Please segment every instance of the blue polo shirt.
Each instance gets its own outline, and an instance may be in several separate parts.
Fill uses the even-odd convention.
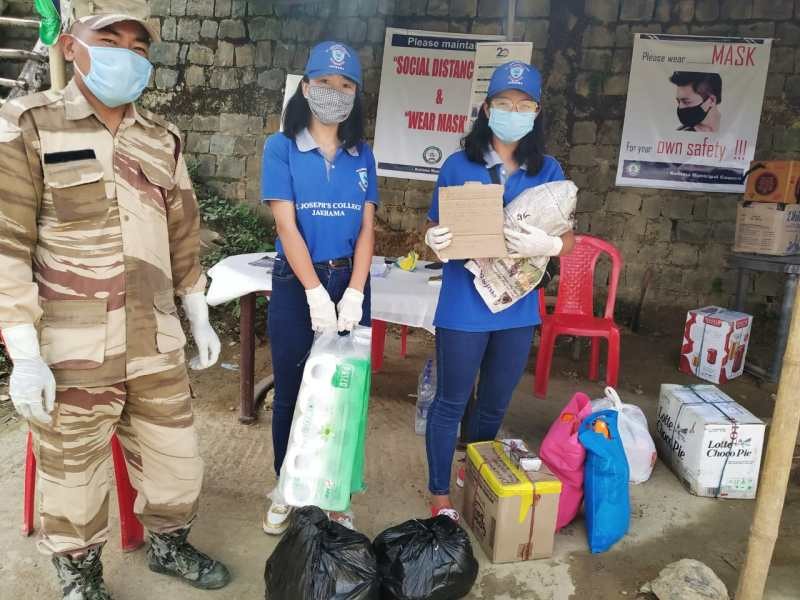
[[[374,156],[369,146],[363,142],[346,149],[339,147],[332,162],[328,161],[307,129],[303,129],[293,141],[282,133],[273,134],[266,140],[262,159],[261,192],[262,202],[277,200],[295,203],[297,226],[308,248],[314,263],[353,256],[356,242],[362,227],[364,207],[368,203],[378,204],[377,180]],[[277,253],[283,255],[282,244],[278,239],[276,246]]]
[[[482,332],[532,326],[540,324],[539,307],[539,291],[531,293],[508,308],[493,314],[473,286],[474,277],[464,266],[465,260],[451,260],[444,265],[442,286],[434,321],[436,327],[472,332]],[[484,157],[486,165],[470,161],[463,151],[452,154],[441,167],[428,217],[435,222],[439,221],[438,191],[440,187],[462,185],[470,180],[488,184],[492,181],[487,167],[502,164],[500,157],[492,149]],[[502,168],[499,176],[505,185],[503,200],[505,206],[526,189],[548,182],[563,180],[565,175],[558,161],[551,156],[545,156],[542,167],[536,175],[529,174],[523,166],[506,178]]]

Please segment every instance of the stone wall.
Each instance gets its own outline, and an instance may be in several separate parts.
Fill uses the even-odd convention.
[[[4,27],[0,27],[0,48],[32,50],[37,40],[37,31],[33,28]],[[0,15],[12,17],[29,17],[34,13],[33,0],[0,0]],[[22,62],[7,60],[0,60],[0,77],[16,79],[22,67]],[[4,91],[0,95],[5,96]]]
[[[733,240],[737,196],[614,187],[614,182],[634,32],[760,36],[775,37],[756,154],[760,159],[800,157],[800,0],[517,0],[515,39],[534,42],[534,62],[543,72],[545,88],[543,101],[549,148],[580,187],[578,230],[604,237],[620,247],[625,261],[619,294],[620,314],[637,302],[645,270],[650,266],[655,274],[646,302],[645,319],[654,324],[663,307],[679,317],[682,309],[711,302],[730,303],[736,282],[724,262]],[[364,70],[364,87],[369,136],[374,129],[385,26],[443,31],[494,34],[505,33],[505,0],[151,0],[152,17],[160,22],[163,42],[153,47],[152,58],[156,66],[154,85],[143,102],[172,119],[184,130],[186,149],[197,164],[197,175],[224,196],[253,203],[259,200],[260,153],[264,137],[277,130],[286,72],[301,72],[312,44],[325,39],[340,39],[358,49]],[[419,244],[432,184],[394,179],[382,179],[379,247],[389,238]],[[750,309],[774,308],[780,297],[780,279],[764,275],[756,279],[749,295]]]

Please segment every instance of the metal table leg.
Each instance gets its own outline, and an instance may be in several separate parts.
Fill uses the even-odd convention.
[[[770,382],[777,382],[782,368],[783,358],[786,349],[794,299],[798,283],[798,275],[793,273],[787,273],[781,310],[779,326],[776,342],[775,354],[768,375]]]
[[[256,297],[256,293],[250,293],[240,298],[240,413],[239,419],[241,423],[250,423],[256,420],[255,410],[254,389],[255,333],[254,328]]]
[[[737,268],[737,283],[735,301],[735,310],[741,312],[744,310],[744,305],[747,291],[746,289],[749,282],[745,269],[741,268]]]

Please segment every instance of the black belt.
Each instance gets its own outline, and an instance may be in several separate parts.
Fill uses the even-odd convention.
[[[352,268],[353,262],[353,258],[337,258],[339,259],[334,259],[317,263],[314,263],[315,266],[335,268]]]
[[[339,258],[320,262],[313,263],[315,267],[330,268],[352,268],[353,264],[353,258]],[[278,260],[282,260],[288,262],[285,257],[280,255],[275,258]]]

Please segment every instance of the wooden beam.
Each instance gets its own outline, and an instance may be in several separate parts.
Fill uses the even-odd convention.
[[[45,61],[44,57],[34,52],[28,50],[12,49],[4,49],[0,48],[0,59],[24,61],[28,60]]]
[[[39,20],[8,17],[0,17],[0,26],[20,27],[31,28],[38,28],[40,24]]]
[[[0,87],[12,88],[16,88],[27,89],[27,84],[23,81],[17,80],[4,78],[0,78]]]
[[[800,420],[800,404],[797,397],[797,391],[800,386],[800,287],[795,295],[788,340],[766,447],[766,454],[758,488],[754,517],[751,525],[746,557],[739,575],[737,592],[734,597],[738,600],[762,600],[774,549],[778,535]]]

